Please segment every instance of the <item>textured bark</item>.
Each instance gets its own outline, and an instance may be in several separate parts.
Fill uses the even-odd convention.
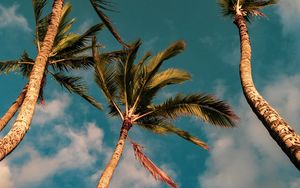
[[[64,0],[55,0],[53,4],[52,13],[49,25],[47,29],[46,35],[44,39],[43,44],[36,58],[31,74],[29,78],[28,89],[18,115],[14,123],[12,128],[5,137],[0,140],[0,160],[4,159],[9,153],[13,151],[16,147],[22,140],[28,130],[29,130],[33,115],[35,107],[39,94],[42,80],[44,72],[48,57],[53,45],[54,39],[57,33],[62,11]]]
[[[109,162],[103,172],[98,183],[97,188],[106,188],[108,187],[113,174],[122,154],[127,136],[130,129],[132,125],[131,125],[130,121],[128,121],[125,119],[122,126],[120,133],[119,139],[113,154]]]
[[[15,101],[9,108],[0,120],[0,131],[4,130],[3,129],[11,119],[18,110],[22,104],[24,100],[25,96],[25,95],[27,91],[28,84],[26,84],[26,85]]]
[[[240,72],[241,83],[245,97],[248,103],[256,115],[267,129],[269,133],[289,158],[298,170],[300,170],[300,137],[288,124],[267,102],[257,91],[253,82],[251,72],[251,50],[250,41],[245,20],[244,20],[243,16],[236,16],[234,22],[237,26],[239,30],[240,35],[241,49]]]

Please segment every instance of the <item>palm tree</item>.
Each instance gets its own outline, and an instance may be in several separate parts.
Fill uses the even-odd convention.
[[[94,65],[93,56],[83,53],[92,48],[90,43],[89,45],[89,39],[103,28],[103,24],[97,24],[88,29],[81,35],[74,33],[68,32],[76,19],[67,20],[72,7],[68,2],[63,8],[62,15],[58,30],[58,34],[55,38],[53,47],[48,58],[42,83],[41,91],[38,98],[43,102],[43,90],[46,80],[48,74],[61,85],[69,91],[77,94],[85,99],[97,108],[101,109],[101,105],[95,100],[87,94],[87,88],[82,79],[79,77],[65,75],[65,72],[81,69],[85,70],[90,68]],[[46,3],[46,0],[41,1],[33,0],[33,4],[35,15],[36,28],[34,41],[37,51],[39,51],[41,46],[42,40],[45,36],[47,29],[50,14],[42,18],[41,19],[42,11]],[[35,61],[25,52],[24,52],[19,60],[5,61],[7,62],[0,62],[0,73],[8,73],[14,71],[18,71],[25,77],[29,77],[31,71]],[[0,130],[2,130],[18,109],[22,103],[27,90],[26,86],[22,91],[17,99],[5,114],[0,120]],[[123,53],[121,50],[102,54],[108,58],[114,58]]]
[[[21,141],[30,127],[36,103],[37,102],[41,86],[48,57],[51,52],[53,45],[55,37],[57,34],[63,8],[64,0],[55,0],[53,3],[52,12],[47,30],[41,47],[36,58],[29,78],[28,87],[23,103],[21,107],[18,115],[11,129],[6,136],[0,139],[0,160],[4,159]]]
[[[114,63],[107,63],[105,58],[100,57],[95,46],[93,49],[93,54],[96,63],[95,72],[95,78],[96,82],[106,97],[110,108],[110,115],[121,117],[122,123],[119,139],[110,161],[104,170],[97,185],[98,188],[104,188],[108,187],[110,180],[122,154],[123,148],[130,129],[136,125],[156,133],[161,134],[173,133],[201,147],[207,149],[208,147],[204,142],[184,131],[174,126],[170,121],[181,116],[189,115],[197,117],[207,123],[228,127],[234,127],[234,121],[237,117],[228,105],[212,96],[199,93],[189,95],[179,94],[166,100],[160,104],[154,104],[153,101],[161,89],[168,85],[181,83],[190,79],[191,77],[189,73],[178,69],[170,68],[159,72],[160,68],[165,61],[183,51],[185,44],[182,40],[175,43],[165,50],[159,53],[147,61],[151,54],[147,52],[138,63],[134,65],[134,61],[141,43],[138,41],[129,49],[126,57],[121,58],[121,60]]]
[[[275,109],[271,107],[265,99],[260,95],[256,89],[252,79],[251,70],[251,50],[250,41],[247,29],[247,25],[246,21],[252,16],[263,16],[264,14],[260,12],[260,9],[266,6],[268,6],[276,3],[276,0],[220,0],[220,4],[223,9],[225,15],[229,15],[233,16],[235,25],[238,27],[240,36],[241,55],[240,66],[240,76],[243,92],[248,103],[253,111],[263,124],[273,138],[289,158],[296,167],[300,170],[300,137],[288,124],[279,114]]]

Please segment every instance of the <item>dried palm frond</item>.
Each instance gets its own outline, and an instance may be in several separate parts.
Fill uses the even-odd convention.
[[[171,177],[166,174],[163,170],[158,167],[143,153],[142,146],[132,141],[131,140],[132,147],[133,145],[134,153],[136,158],[150,173],[156,180],[159,180],[164,182],[168,184],[169,186],[173,188],[177,188],[177,186],[175,182],[173,181]]]

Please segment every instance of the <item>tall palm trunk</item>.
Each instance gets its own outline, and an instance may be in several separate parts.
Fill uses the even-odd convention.
[[[4,159],[21,141],[30,127],[36,103],[38,98],[42,80],[44,73],[45,68],[49,54],[52,48],[54,39],[57,33],[58,28],[61,17],[62,8],[63,6],[64,0],[55,0],[53,4],[52,13],[49,25],[47,29],[46,35],[44,39],[42,47],[37,56],[32,70],[29,79],[28,90],[25,97],[24,101],[20,109],[20,111],[14,124],[12,128],[5,137],[0,140],[0,160]]]
[[[270,105],[264,99],[257,91],[253,82],[251,72],[251,49],[249,37],[245,20],[242,15],[237,15],[234,22],[239,29],[241,46],[240,74],[241,82],[244,94],[248,103],[256,115],[267,129],[269,133],[289,158],[298,170],[300,170],[300,137]]]
[[[25,96],[25,95],[27,91],[28,84],[26,84],[22,91],[14,102],[9,108],[0,120],[0,131],[4,130],[3,129],[11,119],[18,110],[22,104],[24,100]]]
[[[132,122],[125,119],[123,122],[123,124],[120,133],[119,139],[113,154],[109,162],[105,168],[102,174],[98,183],[97,188],[106,188],[108,187],[113,174],[122,154],[127,136],[130,129],[132,125],[131,123]]]

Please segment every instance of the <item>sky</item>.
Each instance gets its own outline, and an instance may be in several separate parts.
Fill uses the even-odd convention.
[[[113,1],[116,11],[107,13],[126,42],[132,42],[141,38],[143,42],[140,55],[149,50],[155,53],[165,48],[176,40],[184,40],[188,46],[183,53],[169,60],[170,66],[187,70],[192,74],[193,79],[179,87],[170,87],[159,94],[160,100],[179,92],[187,93],[200,92],[211,93],[231,104],[240,118],[238,127],[231,129],[214,127],[192,118],[181,118],[174,123],[179,127],[185,129],[207,142],[210,147],[209,152],[170,134],[166,136],[154,135],[135,126],[130,133],[130,138],[144,146],[145,153],[159,166],[171,175],[180,187],[193,188],[257,188],[261,187],[284,188],[300,188],[300,177],[296,169],[272,139],[248,106],[242,94],[239,78],[239,38],[237,30],[230,17],[224,19],[216,0],[204,1],[191,0],[186,2],[170,0],[161,1],[157,0],[140,1],[136,0]],[[48,80],[45,91],[46,106],[37,105],[31,128],[20,145],[4,160],[0,164],[0,188],[12,188],[95,187],[100,175],[111,155],[118,137],[121,122],[117,119],[110,119],[105,113],[94,108],[82,99],[67,92],[50,80]],[[278,4],[263,11],[268,17],[254,19],[249,26],[253,58],[253,77],[258,90],[282,115],[294,129],[300,132],[300,100],[300,70],[299,66],[300,36],[300,1],[282,0]],[[34,28],[33,12],[30,1],[21,1],[1,0],[0,5],[0,61],[15,59],[25,50],[33,57],[37,54],[33,44]],[[111,183],[111,188],[164,188],[168,186],[154,180],[149,174],[135,159],[131,146],[127,142],[122,158]],[[0,76],[0,84],[3,88],[0,93],[0,113],[3,114],[21,91],[27,80],[20,75],[12,73]],[[72,16],[77,18],[72,31],[81,33],[85,28],[101,21],[87,1],[69,1],[73,4]],[[84,77],[89,87],[90,94],[105,105],[104,97],[93,81],[93,72],[74,73]],[[104,31],[98,35],[99,42],[106,46],[104,52],[121,48],[108,32]],[[8,132],[11,123],[0,135],[1,136]],[[53,1],[48,1],[48,11]]]

